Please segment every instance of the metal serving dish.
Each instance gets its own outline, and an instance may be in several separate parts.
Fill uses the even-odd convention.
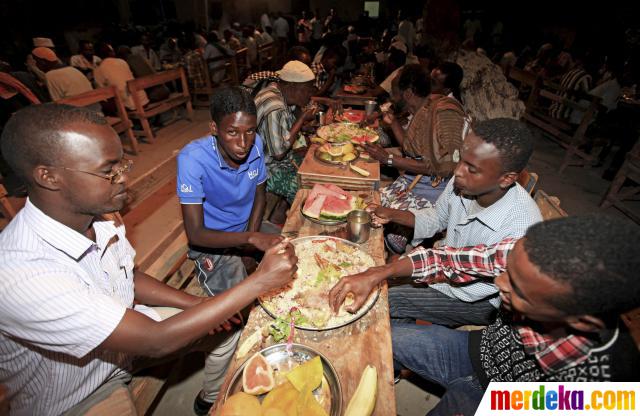
[[[289,371],[293,366],[293,364],[301,364],[319,355],[323,368],[323,380],[322,385],[312,392],[330,416],[341,416],[343,407],[342,398],[342,390],[339,378],[335,369],[329,361],[324,355],[310,347],[300,344],[292,344],[292,353],[286,351],[286,344],[278,344],[266,348],[260,351],[267,361],[275,370],[284,371]],[[238,392],[242,391],[242,374],[246,363],[249,357],[245,361],[235,372],[224,396],[225,401],[232,395]],[[261,400],[267,395],[264,394],[257,397]]]
[[[303,210],[305,204],[301,204],[300,210],[303,217],[314,223],[322,225],[333,226],[341,225],[346,223],[346,216],[344,220],[328,220],[314,218],[306,215]]]

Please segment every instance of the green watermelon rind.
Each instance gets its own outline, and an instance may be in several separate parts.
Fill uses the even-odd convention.
[[[320,219],[323,220],[342,221],[346,220],[347,215],[352,211],[358,209],[357,203],[357,198],[353,198],[351,201],[351,207],[347,210],[339,212],[328,212],[323,209],[320,213]]]

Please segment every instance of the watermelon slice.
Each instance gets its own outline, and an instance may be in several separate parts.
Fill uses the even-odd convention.
[[[311,193],[305,202],[302,212],[308,217],[318,219],[320,218],[321,210],[326,199],[328,195],[318,195],[312,199]]]
[[[344,190],[338,186],[333,184],[325,184],[324,187],[341,195],[348,199],[352,197],[351,194]]]
[[[330,184],[333,188],[334,187],[338,189],[331,188],[331,189],[326,186],[319,184],[315,184],[308,196],[307,201],[311,198],[311,200],[315,199],[319,195],[327,195],[334,196],[340,199],[346,199],[346,195],[342,189],[334,185]]]
[[[320,214],[320,218],[330,220],[343,221],[350,212],[355,209],[355,199],[351,196],[347,199],[339,199],[333,196],[327,196],[322,207]]]

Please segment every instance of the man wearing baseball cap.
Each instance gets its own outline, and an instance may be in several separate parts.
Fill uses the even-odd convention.
[[[61,65],[56,54],[52,49],[45,47],[37,47],[32,50],[32,55],[35,60],[36,66],[45,74],[45,78],[48,90],[52,100],[55,101],[65,97],[76,95],[93,89],[91,84],[87,77],[74,67]]]
[[[301,128],[305,123],[314,119],[318,108],[309,105],[311,98],[316,91],[314,84],[315,75],[309,66],[300,61],[294,60],[286,63],[282,69],[278,72],[279,80],[271,83],[261,90],[255,97],[255,102],[257,109],[257,130],[265,143],[266,163],[269,173],[266,190],[277,195],[282,196],[291,204],[298,189],[296,178],[297,169],[294,164],[301,162],[301,158],[291,152],[292,147],[298,138]],[[294,105],[298,109],[304,109],[297,118],[293,112]],[[273,220],[278,223],[282,221],[276,214]]]

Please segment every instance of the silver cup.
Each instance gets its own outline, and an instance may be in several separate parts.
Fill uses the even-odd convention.
[[[326,115],[324,111],[318,111],[317,114],[317,118],[319,125],[323,126],[326,122]]]
[[[347,234],[348,240],[359,244],[364,243],[369,239],[371,224],[371,216],[366,210],[353,210],[347,216]]]
[[[366,116],[370,116],[375,110],[377,106],[377,102],[372,100],[368,100],[366,101],[365,102],[365,112]]]

